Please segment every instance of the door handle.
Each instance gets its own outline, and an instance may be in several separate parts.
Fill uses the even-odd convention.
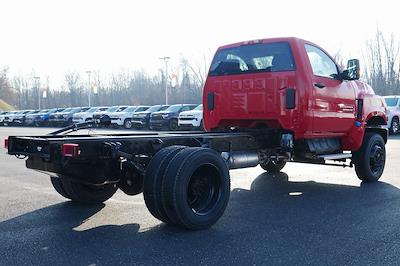
[[[324,83],[315,83],[314,86],[318,88],[322,88],[326,87]]]

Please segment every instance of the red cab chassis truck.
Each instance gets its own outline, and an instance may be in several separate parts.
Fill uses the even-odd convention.
[[[297,38],[274,38],[236,43],[220,47],[216,53],[210,67],[203,94],[205,132],[192,132],[71,135],[73,131],[93,126],[92,122],[72,125],[44,136],[11,136],[5,141],[9,154],[26,159],[26,167],[48,174],[55,189],[62,196],[73,201],[89,203],[98,203],[106,201],[119,189],[129,195],[143,193],[146,206],[153,216],[166,223],[193,230],[208,228],[220,218],[228,203],[230,191],[229,169],[259,166],[270,172],[278,172],[289,162],[337,165],[354,167],[358,178],[365,182],[376,182],[383,173],[385,162],[385,145],[388,133],[384,126],[387,122],[386,106],[381,97],[377,96],[369,85],[359,81],[359,60],[353,59],[348,61],[347,69],[341,69],[328,53],[316,44]],[[105,124],[111,122],[105,118],[100,121]]]

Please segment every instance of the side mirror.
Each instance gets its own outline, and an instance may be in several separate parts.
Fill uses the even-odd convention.
[[[351,80],[358,80],[360,77],[360,67],[359,60],[357,59],[349,59],[347,63],[347,69],[345,70],[347,73],[348,79]]]

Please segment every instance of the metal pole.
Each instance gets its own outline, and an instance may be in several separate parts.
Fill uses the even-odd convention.
[[[90,79],[91,75],[91,71],[86,71],[86,72],[88,75],[88,104],[90,108],[91,106],[91,81]]]
[[[163,58],[159,58],[164,61],[165,65],[165,103],[167,106],[168,102],[168,60],[171,58],[169,57],[161,57]]]
[[[41,99],[40,84],[40,77],[34,77],[36,85],[38,92],[38,110],[42,109],[41,108]]]

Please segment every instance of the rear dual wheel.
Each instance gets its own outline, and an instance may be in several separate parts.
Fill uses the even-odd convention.
[[[204,229],[213,225],[222,215],[228,203],[230,191],[230,183],[229,172],[226,163],[216,151],[210,149],[197,147],[190,148],[176,147],[169,147],[161,150],[155,155],[150,163],[146,176],[144,188],[144,196],[146,204],[153,216],[165,222],[193,230]]]
[[[70,179],[66,177],[56,177],[50,176],[51,182],[55,190],[62,196],[73,201],[85,203],[93,203],[91,204],[101,203],[107,200],[113,196],[118,189],[115,184],[93,185],[89,185],[75,182]]]

